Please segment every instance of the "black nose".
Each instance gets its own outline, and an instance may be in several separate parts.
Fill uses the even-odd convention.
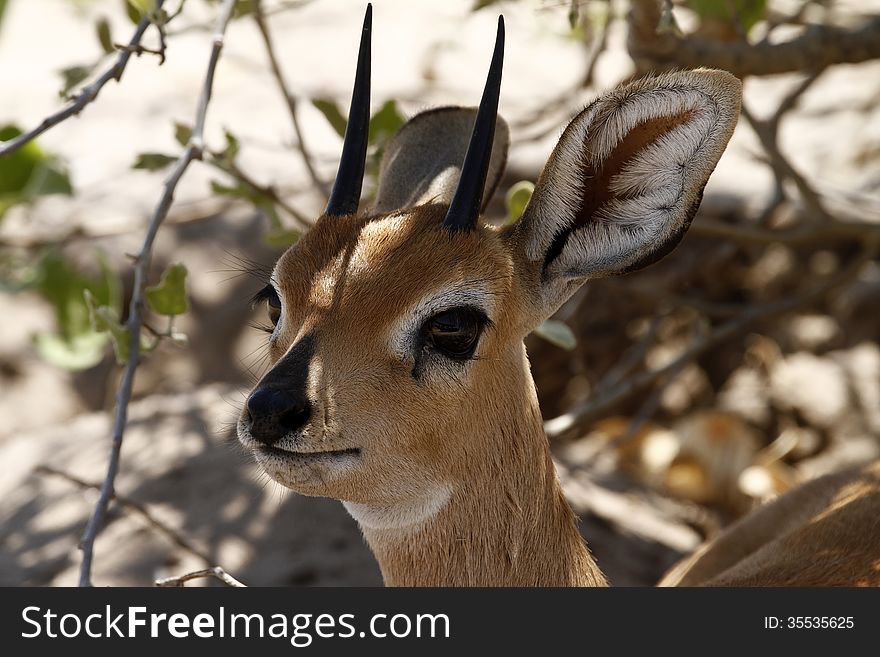
[[[269,387],[259,387],[249,397],[246,404],[247,421],[251,435],[257,440],[270,446],[276,443],[289,433],[298,430],[308,421],[312,408],[304,395],[288,390]]]

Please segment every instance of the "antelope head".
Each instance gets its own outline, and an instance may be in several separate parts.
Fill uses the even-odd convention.
[[[496,44],[479,110],[445,106],[413,117],[389,143],[382,161],[375,207],[363,213],[358,208],[368,138],[371,15],[369,7],[363,29],[352,102],[339,170],[327,208],[310,232],[281,256],[260,296],[275,327],[268,342],[273,366],[249,395],[238,424],[239,439],[271,478],[300,493],[340,499],[360,523],[375,550],[384,533],[420,527],[454,508],[477,519],[471,532],[459,517],[447,533],[477,533],[501,512],[525,526],[533,526],[543,507],[560,501],[522,339],[589,279],[641,268],[666,255],[682,239],[700,203],[703,187],[727,144],[739,112],[740,82],[725,72],[710,70],[680,72],[636,81],[601,96],[571,121],[541,174],[528,207],[518,224],[498,228],[481,222],[480,214],[500,179],[506,159],[508,128],[497,115],[504,42],[504,21],[499,19]],[[503,544],[513,562],[527,541],[509,526]]]

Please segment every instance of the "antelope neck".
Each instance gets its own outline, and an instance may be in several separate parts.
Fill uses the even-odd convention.
[[[482,449],[463,465],[463,472],[454,485],[430,487],[423,498],[394,511],[374,509],[363,505],[345,505],[360,524],[365,537],[377,559],[387,586],[602,586],[607,584],[576,527],[576,518],[562,494],[543,429],[533,382],[523,353],[524,371],[519,372],[524,386],[510,381],[504,388],[505,401],[462,430],[464,444],[480,445]],[[517,400],[514,389],[523,391]]]

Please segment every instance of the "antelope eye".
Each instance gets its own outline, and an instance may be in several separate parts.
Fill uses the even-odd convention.
[[[281,315],[282,305],[280,298],[274,287],[270,284],[264,288],[254,296],[253,301],[254,305],[265,301],[267,306],[269,318],[273,325],[277,325]]]
[[[271,288],[271,292],[267,297],[268,316],[273,325],[276,325],[280,319],[282,306],[280,298],[274,288]]]
[[[425,323],[423,330],[425,337],[425,343],[450,358],[457,360],[466,360],[472,357],[482,331],[487,321],[485,316],[482,312],[472,308],[462,307],[444,311],[433,316]]]

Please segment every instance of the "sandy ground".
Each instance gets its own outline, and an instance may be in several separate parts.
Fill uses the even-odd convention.
[[[173,259],[188,263],[193,310],[181,325],[193,345],[185,351],[163,346],[140,370],[117,491],[144,506],[191,545],[180,547],[134,512],[116,509],[98,542],[94,580],[101,585],[147,585],[155,578],[218,563],[250,585],[380,584],[379,572],[354,523],[336,502],[295,496],[262,479],[229,439],[227,426],[251,379],[261,336],[247,328],[247,298],[261,285],[247,277],[227,272],[230,253],[270,264],[275,254],[259,242],[263,219],[240,207],[222,210],[207,188],[217,174],[198,164],[183,179],[170,222],[157,243],[156,268]],[[0,585],[63,585],[75,583],[79,560],[76,544],[96,495],[37,467],[52,466],[93,483],[103,479],[115,376],[109,361],[87,374],[68,374],[40,361],[32,346],[32,334],[52,326],[51,314],[36,296],[0,294],[0,411],[5,419],[0,445]],[[123,253],[136,250],[161,186],[161,175],[129,169],[136,153],[147,151],[177,152],[171,122],[191,121],[209,47],[209,8],[191,0],[192,13],[176,24],[164,67],[149,56],[133,59],[121,85],[108,84],[98,101],[79,117],[45,134],[40,143],[66,160],[78,193],[74,198],[49,198],[33,208],[12,211],[0,227],[0,238],[11,241],[57,236],[75,224],[96,239],[78,241],[71,251],[87,261],[96,245],[125,268]],[[395,97],[408,114],[437,104],[474,104],[479,96],[497,14],[491,10],[470,14],[470,0],[426,3],[380,0],[374,3],[373,103]],[[880,146],[880,120],[876,100],[880,63],[834,69],[803,97],[803,111],[782,126],[782,147],[843,212],[860,212],[863,219],[880,220],[853,207],[878,206],[879,161],[858,156]],[[111,18],[116,40],[126,40],[132,28],[114,0],[79,4],[49,0],[12,0],[0,32],[0,90],[0,119],[30,126],[57,106],[58,68],[100,56],[92,21],[101,14]],[[230,27],[209,115],[209,141],[221,145],[224,125],[243,139],[242,165],[259,181],[280,183],[296,206],[315,214],[325,201],[309,184],[294,146],[289,120],[267,67],[256,30],[247,19]],[[501,111],[515,127],[509,169],[534,178],[561,130],[537,140],[524,140],[537,127],[519,121],[561,96],[566,100],[546,121],[559,123],[596,93],[594,89],[564,96],[583,66],[583,48],[567,38],[564,13],[525,2],[504,4],[508,38]],[[271,26],[292,88],[300,97],[330,96],[346,106],[363,3],[359,0],[316,1],[272,17]],[[602,567],[617,584],[651,584],[680,555],[693,548],[700,537],[683,526],[645,538],[611,519],[585,513],[582,526]],[[706,207],[760,206],[772,191],[772,178],[754,159],[759,147],[753,133],[742,124],[707,189]],[[300,116],[321,175],[331,177],[341,144],[321,115],[304,102]],[[797,78],[780,76],[747,83],[746,100],[757,114],[767,113]],[[616,30],[596,72],[598,87],[606,87],[630,73],[621,30]],[[633,501],[625,494],[617,494],[623,509]]]

